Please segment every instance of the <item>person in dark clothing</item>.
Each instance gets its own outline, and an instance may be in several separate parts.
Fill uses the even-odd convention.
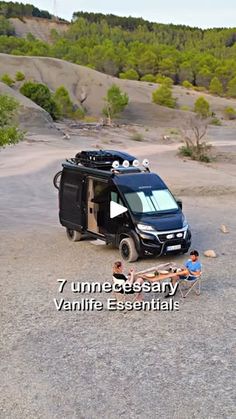
[[[130,269],[128,276],[125,275],[123,271],[125,270],[121,261],[118,261],[114,263],[113,268],[113,280],[115,284],[120,285],[121,289],[120,293],[124,294],[124,289],[122,289],[122,285],[129,284],[131,289],[127,292],[125,291],[125,294],[134,294],[135,292],[132,288],[132,284],[137,283],[141,285],[142,283],[143,285],[143,279],[141,278],[135,278],[135,273],[133,269]],[[142,292],[139,292],[136,301],[143,301],[143,297]],[[115,293],[118,294],[119,294],[119,293]]]

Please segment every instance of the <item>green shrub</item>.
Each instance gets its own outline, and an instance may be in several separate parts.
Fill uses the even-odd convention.
[[[0,127],[2,127],[6,126],[11,123],[14,119],[16,115],[19,108],[19,104],[14,98],[10,96],[5,94],[1,94],[0,97]]]
[[[224,109],[224,114],[227,119],[232,120],[236,119],[236,109],[235,109],[232,107],[229,106]]]
[[[103,109],[103,114],[108,117],[109,120],[114,117],[118,115],[119,113],[123,111],[128,104],[129,100],[129,98],[127,94],[122,92],[120,88],[116,85],[114,84],[107,90],[107,94],[104,100],[106,103],[105,107]]]
[[[1,80],[4,83],[10,87],[12,87],[14,84],[15,83],[13,79],[6,73],[2,75]]]
[[[210,116],[210,106],[207,100],[202,96],[201,96],[195,101],[194,108],[194,112],[198,114],[197,115],[203,118],[206,118]]]
[[[94,122],[94,121],[94,118],[92,116],[91,119],[93,119],[93,120],[89,121],[90,120],[85,121],[85,118],[90,118],[88,115],[88,117],[85,116],[86,114],[85,110],[80,108],[75,109],[77,110],[73,110],[72,114],[69,116],[73,119],[77,119],[82,120],[82,119],[86,122]]]
[[[5,128],[0,127],[0,147],[4,147],[7,145],[17,144],[19,141],[23,140],[24,136],[24,134],[23,132],[19,130],[17,126],[12,126],[10,127],[3,127]]]
[[[48,87],[45,85],[41,83],[37,83],[30,81],[26,82],[21,86],[20,91],[23,95],[27,97],[33,101],[41,107],[51,115],[53,119],[57,119],[61,116],[59,107],[58,106],[54,100],[52,95]]]
[[[136,70],[132,69],[128,69],[128,70],[119,74],[119,78],[124,79],[135,80],[139,80],[139,75]]]
[[[67,90],[64,86],[60,86],[55,92],[52,97],[57,107],[59,115],[66,117],[71,117],[73,113],[73,104],[70,98],[69,92]]]
[[[217,77],[213,77],[210,83],[209,88],[210,93],[215,94],[221,96],[223,93],[223,86],[219,79]]]
[[[187,80],[185,80],[184,82],[183,80],[182,86],[188,89],[194,88],[193,87],[192,83]]]
[[[236,76],[228,82],[227,89],[227,96],[232,97],[236,97]]]
[[[4,147],[8,144],[15,144],[24,138],[24,133],[18,129],[16,117],[18,112],[19,107],[19,103],[12,97],[7,95],[0,95],[0,147]]]
[[[160,74],[159,73],[156,77],[156,83],[164,85],[167,87],[171,88],[173,84],[173,80],[169,77],[164,76]]]
[[[17,71],[15,76],[15,80],[18,81],[23,81],[25,78],[24,72],[23,74],[21,71]]]
[[[144,138],[143,134],[138,132],[134,132],[131,137],[131,140],[140,142],[144,140]]]
[[[176,106],[176,98],[173,97],[171,89],[169,88],[165,85],[161,85],[159,88],[154,91],[152,95],[152,99],[154,103],[159,105],[164,106],[171,108],[175,108]]]
[[[154,75],[150,74],[148,74],[144,75],[141,79],[141,81],[153,83],[156,83],[156,77]]]
[[[205,92],[206,90],[206,88],[202,86],[193,86],[193,90],[194,90],[198,92]]]
[[[210,124],[213,125],[217,126],[221,126],[222,124],[219,118],[215,116],[213,116],[210,121]]]
[[[191,110],[190,106],[186,105],[182,105],[180,108],[180,110],[185,111],[191,111]]]

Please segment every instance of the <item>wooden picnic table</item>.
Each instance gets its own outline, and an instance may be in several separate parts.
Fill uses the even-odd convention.
[[[169,279],[173,278],[177,276],[184,275],[186,276],[188,274],[186,270],[181,270],[183,271],[175,272],[170,272],[167,274],[162,274],[151,276],[144,274],[140,275],[142,278],[151,282],[155,282],[164,280],[165,279]]]

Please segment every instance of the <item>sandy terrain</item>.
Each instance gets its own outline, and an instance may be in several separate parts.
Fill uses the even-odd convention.
[[[85,67],[70,63],[62,60],[50,58],[13,56],[5,54],[0,54],[0,75],[6,73],[14,77],[17,69],[25,73],[26,79],[30,79],[47,84],[52,91],[55,91],[59,86],[64,85],[68,90],[74,102],[78,103],[85,93],[88,97],[84,103],[89,115],[100,117],[104,104],[103,98],[105,97],[108,88],[114,83],[120,86],[122,90],[128,93],[130,102],[123,114],[121,119],[125,122],[139,123],[139,124],[158,127],[178,127],[188,118],[190,113],[175,109],[170,109],[156,105],[152,103],[152,93],[157,87],[157,85],[143,82],[118,79]],[[173,94],[178,100],[179,107],[186,105],[192,109],[195,101],[202,93],[187,90],[179,86],[173,87]],[[212,110],[221,118],[225,107],[228,106],[236,107],[236,100],[216,97],[204,94],[209,102]],[[37,126],[41,126],[39,122]]]
[[[235,156],[236,147],[233,127],[212,128],[208,135],[222,157],[217,162],[207,165],[176,158],[177,140],[173,138],[167,144],[162,141],[162,130],[144,130],[145,141],[138,143],[130,140],[132,127],[90,133],[75,133],[68,142],[57,136],[31,135],[26,142],[0,151],[0,189],[1,197],[0,220],[1,240],[0,261],[1,279],[1,398],[0,405],[1,417],[11,419],[66,418],[93,419],[103,417],[107,419],[127,418],[142,419],[160,417],[167,419],[212,418],[235,418],[235,342],[233,333],[235,309],[235,264],[236,222],[235,215],[236,203],[235,160],[227,160],[228,150]],[[65,157],[69,157],[82,148],[96,145],[127,150],[141,158],[148,156],[152,169],[160,174],[175,193],[183,199],[184,210],[192,227],[194,247],[199,249],[204,267],[204,282],[201,296],[190,295],[184,302],[178,295],[174,298],[180,301],[180,310],[176,312],[111,312],[107,310],[100,312],[57,312],[52,298],[59,298],[57,278],[65,278],[69,281],[110,281],[112,264],[118,257],[118,251],[108,246],[95,246],[88,240],[73,244],[67,240],[64,230],[58,222],[57,194],[51,179]],[[138,270],[155,264],[155,259],[146,259],[135,263]],[[201,254],[208,248],[213,248],[217,254],[217,259],[207,259]],[[80,296],[65,291],[64,298],[80,300]],[[222,223],[228,226],[230,234],[224,234],[219,230]],[[96,298],[106,303],[107,295],[96,295]],[[185,258],[179,255],[174,260],[181,264]],[[147,293],[144,298],[148,300],[156,297]],[[170,260],[162,257],[158,262]]]

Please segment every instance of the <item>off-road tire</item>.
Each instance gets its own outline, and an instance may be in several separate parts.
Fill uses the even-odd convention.
[[[66,232],[67,236],[69,240],[73,242],[80,241],[82,237],[82,233],[75,230],[69,229],[67,227]]]
[[[121,257],[126,261],[129,262],[133,262],[137,260],[139,256],[135,246],[134,240],[130,237],[128,238],[126,238],[122,239],[119,245],[119,249]]]

